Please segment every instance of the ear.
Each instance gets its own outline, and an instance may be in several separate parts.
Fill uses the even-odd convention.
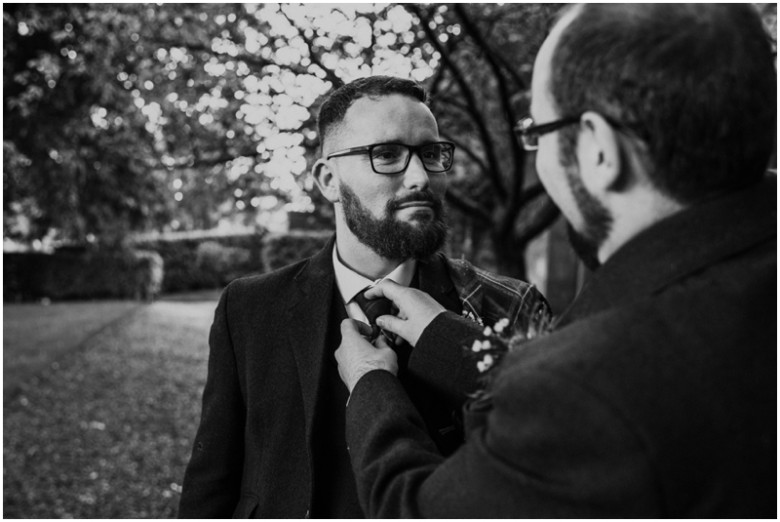
[[[339,202],[339,181],[331,168],[330,162],[326,159],[320,158],[314,165],[312,169],[312,175],[315,182],[320,191],[326,199],[332,203]]]
[[[609,191],[617,189],[622,171],[619,135],[604,117],[595,112],[588,111],[583,114],[580,124],[580,133],[577,150],[581,176],[586,188],[594,195],[604,194]]]

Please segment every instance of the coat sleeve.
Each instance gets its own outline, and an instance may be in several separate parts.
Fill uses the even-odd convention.
[[[475,390],[479,374],[476,363],[465,355],[465,351],[474,339],[481,335],[482,328],[474,322],[449,311],[440,314],[428,325],[421,335],[413,351],[409,361],[409,370],[412,375],[425,382],[445,398],[448,402],[459,410],[469,393]]]
[[[210,350],[207,379],[203,394],[201,421],[196,435],[191,458],[186,469],[179,509],[179,518],[228,518],[232,515],[240,497],[244,442],[245,406],[240,387],[235,354],[232,345],[228,322],[229,293],[232,287],[228,286],[222,295],[216,310],[209,338]]]
[[[471,419],[466,444],[447,460],[439,454],[426,434],[423,424],[395,377],[387,372],[376,370],[365,375],[353,390],[347,410],[347,438],[361,504],[369,517],[390,518],[428,517],[433,518],[545,518],[661,516],[656,487],[644,448],[637,437],[610,407],[588,391],[554,374],[515,367],[495,382],[492,410],[477,413],[478,419]]]

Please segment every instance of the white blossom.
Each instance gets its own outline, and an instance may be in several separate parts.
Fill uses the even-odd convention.
[[[497,334],[501,334],[504,330],[509,324],[509,320],[507,318],[503,318],[497,322],[496,323],[493,328],[494,330]]]

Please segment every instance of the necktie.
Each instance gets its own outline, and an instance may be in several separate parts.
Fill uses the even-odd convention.
[[[393,306],[392,301],[383,297],[372,299],[367,299],[364,294],[369,289],[367,288],[355,296],[354,299],[358,304],[366,316],[372,329],[372,340],[379,334],[379,329],[376,323],[376,318],[382,315],[387,315],[392,314]]]
[[[382,297],[374,299],[368,299],[363,295],[367,288],[353,298],[361,308],[368,319],[372,329],[370,340],[372,343],[382,332],[390,346],[396,353],[398,358],[399,376],[402,378],[405,374],[412,348],[399,336],[390,332],[383,331],[375,324],[376,318],[382,315],[393,315],[396,310],[395,306],[389,299]]]

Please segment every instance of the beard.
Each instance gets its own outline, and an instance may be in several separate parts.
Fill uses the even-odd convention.
[[[441,199],[428,189],[388,201],[383,216],[376,219],[350,188],[343,184],[339,188],[342,206],[348,227],[362,243],[369,247],[382,257],[395,260],[416,259],[424,259],[434,254],[444,245],[447,235],[447,226],[444,220],[444,211]],[[395,218],[395,212],[403,204],[412,201],[424,201],[432,204],[433,217],[429,218],[427,212],[424,223],[420,217],[412,216],[417,224],[402,221]]]
[[[576,166],[570,165],[565,168],[569,186],[581,215],[584,223],[583,230],[577,230],[569,223],[567,227],[568,236],[573,249],[586,267],[590,270],[596,270],[601,264],[598,255],[598,250],[609,235],[613,219],[609,211],[587,190],[582,181]]]

